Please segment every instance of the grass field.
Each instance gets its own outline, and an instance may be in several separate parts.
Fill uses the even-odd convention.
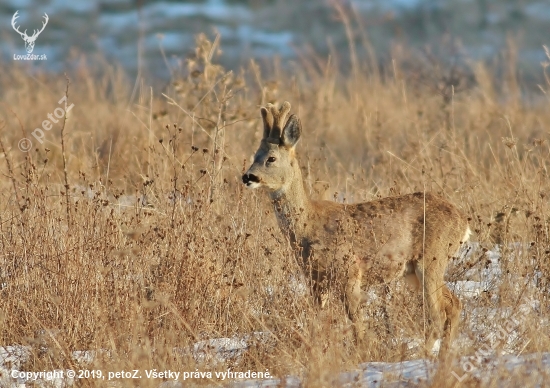
[[[339,71],[338,60],[306,56],[288,68],[274,62],[229,72],[215,64],[217,47],[200,35],[195,55],[175,70],[169,86],[149,87],[146,80],[129,84],[120,69],[107,64],[99,71],[82,64],[66,78],[62,75],[30,73],[18,63],[5,63],[0,78],[0,154],[0,345],[30,345],[31,355],[18,369],[30,371],[61,369],[211,371],[267,371],[275,377],[298,376],[306,387],[334,386],[337,374],[369,361],[397,362],[425,357],[417,348],[406,346],[406,339],[423,339],[424,322],[421,300],[399,283],[390,285],[391,298],[372,297],[370,323],[378,335],[367,349],[356,349],[342,303],[333,299],[323,311],[316,310],[289,245],[279,230],[266,194],[245,190],[240,180],[262,135],[259,107],[268,102],[290,101],[305,130],[297,150],[310,196],[349,203],[426,190],[445,196],[469,216],[473,243],[468,254],[450,263],[447,280],[456,284],[483,284],[483,291],[458,293],[465,305],[458,340],[453,349],[455,361],[476,354],[487,342],[486,335],[516,316],[517,325],[496,351],[517,355],[550,352],[550,337],[546,326],[550,305],[550,178],[550,73],[541,66],[538,85],[526,85],[515,68],[513,46],[496,66],[473,62],[455,67],[439,62],[412,69],[406,53],[396,53],[393,63],[377,66],[375,60],[363,62],[352,57],[350,72]],[[200,360],[184,349],[206,339],[247,335],[256,332],[272,334],[256,336],[242,357],[224,363]],[[474,377],[463,380],[459,386],[489,386],[516,373],[500,369],[483,382]],[[92,364],[80,364],[70,356],[75,350],[97,350]],[[442,371],[428,385],[449,387],[459,383],[450,373]],[[163,380],[115,380],[121,386],[157,387]],[[492,262],[486,252],[498,250],[500,271],[484,284]],[[216,378],[186,380],[189,385],[223,384]],[[535,376],[519,373],[518,386],[533,386]],[[107,386],[105,381],[84,379],[77,386]],[[27,153],[18,149],[23,137],[34,143]],[[57,119],[56,107],[66,111],[65,100],[72,109]],[[534,308],[519,312],[519,306],[536,302]]]

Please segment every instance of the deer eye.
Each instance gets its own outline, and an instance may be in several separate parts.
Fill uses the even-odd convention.
[[[272,156],[270,157],[268,157],[267,162],[268,164],[272,163],[276,161],[276,158]]]

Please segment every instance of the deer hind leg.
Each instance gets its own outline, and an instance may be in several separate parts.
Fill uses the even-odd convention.
[[[365,339],[366,329],[363,305],[364,305],[362,295],[361,285],[362,277],[362,272],[358,265],[355,265],[350,268],[346,281],[344,293],[344,300],[347,314],[354,326],[354,332],[357,343],[361,342]]]
[[[381,316],[382,314],[384,320],[384,324],[385,334],[388,335],[391,333],[390,322],[390,317],[387,308],[388,299],[390,296],[390,288],[387,283],[382,286],[382,292],[381,290],[382,295],[383,303],[381,307]]]
[[[437,277],[433,270],[429,271],[429,266],[423,270],[422,266],[416,264],[415,272],[421,286],[421,292],[423,292],[424,303],[427,308],[427,312],[428,324],[426,336],[426,351],[430,354],[437,339],[442,339],[442,335],[444,331],[444,323],[446,318],[444,295],[443,288],[444,290],[443,278]]]
[[[445,306],[445,311],[444,334],[444,338],[448,345],[456,338],[462,305],[459,299],[444,285],[443,288],[443,294]]]

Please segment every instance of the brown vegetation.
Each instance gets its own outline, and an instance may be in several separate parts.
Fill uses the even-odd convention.
[[[291,374],[303,377],[307,386],[329,386],[338,371],[351,369],[365,361],[399,361],[416,356],[394,338],[422,338],[424,329],[421,300],[396,283],[383,320],[379,313],[386,302],[372,302],[370,323],[380,336],[370,342],[369,359],[359,358],[349,332],[343,305],[335,302],[318,312],[309,294],[296,286],[302,279],[288,242],[282,237],[266,196],[247,191],[239,181],[262,134],[258,106],[290,99],[308,133],[299,154],[306,191],[315,198],[331,198],[341,202],[356,202],[426,190],[447,198],[467,215],[479,248],[465,261],[455,260],[447,274],[447,280],[467,280],[465,273],[482,272],[488,262],[483,251],[501,243],[503,273],[497,286],[465,302],[459,334],[469,340],[456,345],[457,355],[472,355],[480,344],[472,325],[474,308],[516,308],[527,297],[540,301],[539,314],[547,315],[550,301],[549,168],[550,79],[542,85],[536,99],[523,98],[521,81],[513,71],[513,62],[503,64],[511,70],[498,78],[487,65],[472,64],[473,85],[457,93],[445,77],[418,82],[402,69],[399,56],[384,72],[357,68],[349,76],[341,73],[328,61],[306,58],[291,71],[276,69],[262,73],[256,63],[238,73],[227,72],[212,62],[217,48],[201,36],[194,56],[162,92],[138,83],[135,94],[118,69],[106,66],[102,78],[92,78],[85,64],[69,77],[68,102],[75,104],[67,118],[46,131],[43,145],[31,135],[57,106],[66,91],[66,77],[48,74],[30,75],[16,63],[5,64],[0,75],[2,102],[0,109],[1,170],[0,233],[0,345],[31,344],[34,353],[26,366],[27,370],[79,367],[70,357],[72,350],[105,349],[104,357],[97,357],[92,368],[107,370],[123,369],[226,370],[228,365],[199,364],[185,352],[175,352],[203,339],[263,331],[272,333],[272,339],[252,346],[235,370],[268,370],[275,376]],[[515,353],[550,351],[548,332],[541,327],[540,317],[535,312],[522,321]],[[20,138],[29,138],[35,143],[31,152],[23,153],[17,147]],[[526,286],[537,270],[541,274],[533,287]],[[142,380],[141,387],[159,383]],[[513,242],[527,248],[513,250]]]

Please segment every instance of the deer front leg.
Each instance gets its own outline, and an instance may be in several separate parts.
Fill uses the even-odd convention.
[[[432,353],[436,340],[442,340],[445,318],[445,304],[443,291],[444,285],[442,280],[442,276],[438,276],[437,272],[433,270],[435,268],[427,266],[423,271],[420,262],[415,265],[415,272],[420,284],[423,288],[423,292],[424,302],[427,308],[428,316],[428,330],[426,334],[426,350],[428,354]]]
[[[324,285],[324,282],[318,280],[312,279],[312,292],[315,303],[318,306],[322,309],[324,308],[327,302],[328,298],[328,291],[326,285]]]

